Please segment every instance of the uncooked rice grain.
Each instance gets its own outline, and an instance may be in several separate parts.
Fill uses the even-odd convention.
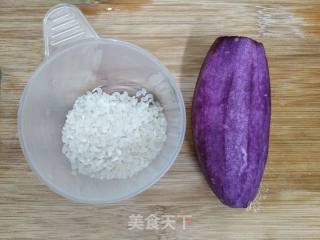
[[[76,99],[73,109],[68,112],[62,132],[63,147],[62,151],[70,162],[74,174],[80,173],[94,178],[105,179],[124,179],[132,176],[148,166],[159,153],[166,139],[166,134],[167,122],[162,109],[158,102],[154,101],[153,96],[144,89],[139,90],[135,96],[129,96],[127,92],[108,94],[104,92],[99,88]]]

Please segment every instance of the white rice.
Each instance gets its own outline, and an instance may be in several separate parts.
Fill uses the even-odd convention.
[[[90,92],[78,98],[75,102],[72,110],[67,114],[65,124],[62,131],[63,152],[70,162],[74,174],[80,173],[94,178],[105,179],[124,179],[132,176],[148,166],[159,153],[166,138],[166,133],[167,123],[161,106],[153,100],[152,94],[148,94],[144,88],[138,91],[135,96],[128,96],[127,92],[120,93],[116,92],[110,95],[105,93],[98,87],[94,92]]]

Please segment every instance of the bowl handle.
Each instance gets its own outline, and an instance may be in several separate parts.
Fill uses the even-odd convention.
[[[51,55],[58,50],[65,48],[77,42],[89,39],[98,39],[99,37],[90,25],[87,20],[82,13],[78,8],[70,4],[58,4],[49,10],[45,16],[43,22],[44,48],[45,46],[45,57],[47,58]]]

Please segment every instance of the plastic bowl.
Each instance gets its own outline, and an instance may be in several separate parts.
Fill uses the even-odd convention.
[[[91,203],[111,203],[130,198],[142,192],[158,181],[168,170],[175,160],[180,150],[184,137],[186,124],[184,103],[181,93],[169,71],[153,56],[143,49],[132,44],[117,40],[99,38],[87,22],[80,11],[72,5],[62,4],[50,9],[44,20],[44,32],[46,60],[40,65],[27,84],[20,101],[18,116],[19,139],[24,154],[32,169],[48,187],[57,193],[67,198],[78,202]],[[105,86],[111,89],[132,89],[138,86],[143,87],[152,92],[163,107],[168,122],[167,139],[161,151],[148,167],[144,169],[129,179],[102,180],[91,178],[80,174],[73,176],[70,164],[62,152],[61,132],[67,112],[71,109],[76,98],[99,86]],[[78,23],[77,28],[72,27],[73,22]],[[76,33],[80,28],[80,34]]]

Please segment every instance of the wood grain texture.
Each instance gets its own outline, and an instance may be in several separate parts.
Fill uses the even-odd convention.
[[[19,146],[16,121],[19,98],[29,78],[43,58],[42,31],[42,19],[48,8],[61,1],[55,0],[0,1],[0,67],[1,71],[0,114],[0,239],[190,239],[320,239],[320,60],[320,2],[316,0],[238,0],[177,1],[173,0],[114,0],[106,1],[74,0],[69,2],[77,5],[87,15],[88,19],[99,35],[117,38],[132,42],[152,52],[173,72],[183,93],[188,115],[188,126],[184,144],[181,152],[172,168],[156,185],[133,199],[115,205],[97,206],[72,203],[52,192],[36,178],[27,165]],[[199,170],[192,144],[190,125],[190,108],[194,85],[203,59],[212,42],[220,35],[245,35],[263,42],[268,56],[272,83],[272,120],[269,158],[259,196],[250,209],[231,209],[223,206],[211,192]],[[130,214],[148,214],[192,215],[193,222],[184,231],[179,227],[175,230],[165,229],[157,231],[149,230],[128,230],[127,226]]]

